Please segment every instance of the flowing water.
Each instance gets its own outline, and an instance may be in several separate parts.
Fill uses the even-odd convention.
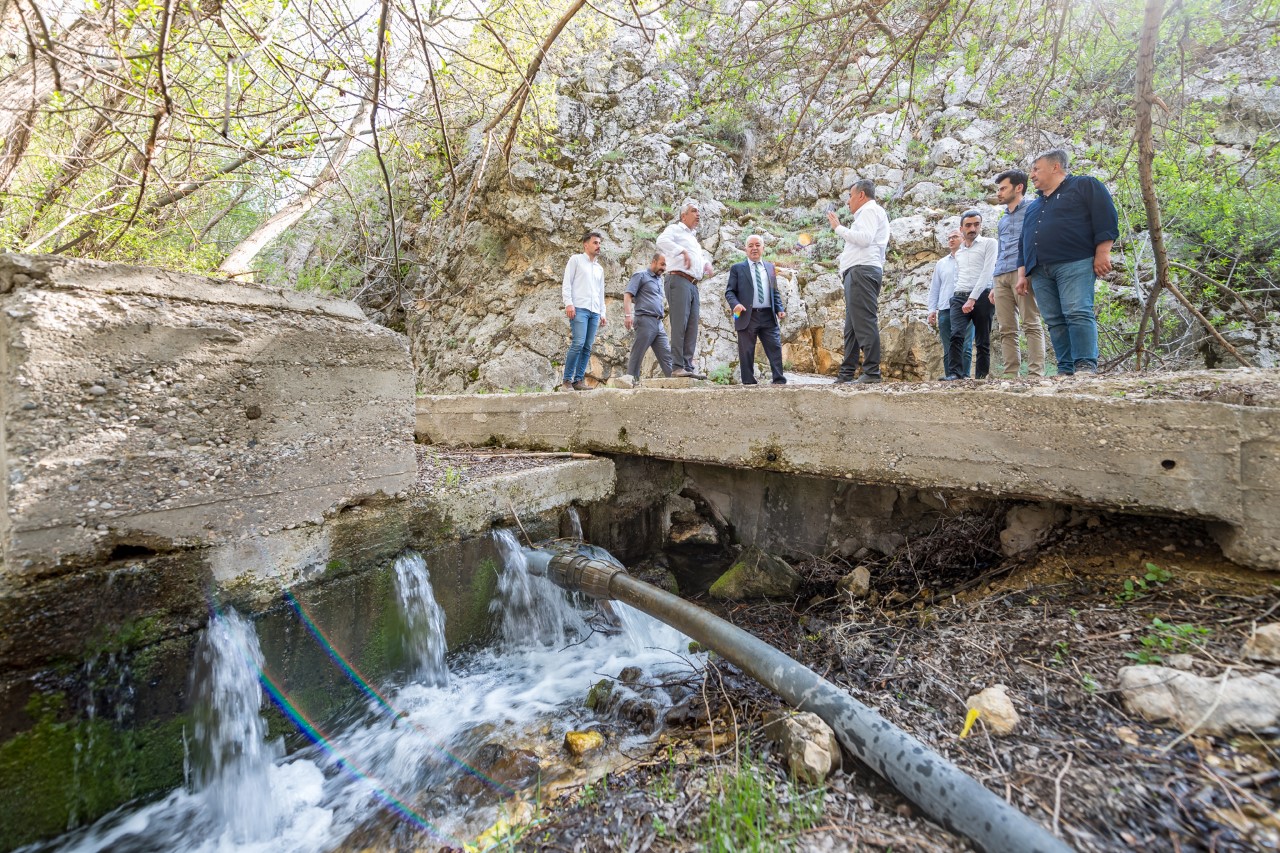
[[[408,667],[411,680],[431,686],[444,687],[448,682],[448,672],[445,660],[447,645],[444,632],[445,615],[434,596],[426,563],[422,555],[414,551],[408,551],[397,559],[394,565],[399,602],[406,625],[405,643],[408,654]]]
[[[595,630],[594,605],[584,608],[545,579],[528,573],[528,554],[507,530],[494,535],[504,562],[495,612],[502,639],[494,647],[452,655],[436,669],[436,645],[424,639],[413,673],[404,682],[363,686],[369,699],[362,717],[330,731],[299,715],[294,721],[313,738],[312,745],[286,757],[281,743],[268,739],[261,711],[264,689],[285,712],[299,714],[269,678],[251,623],[230,611],[213,618],[202,642],[193,675],[199,722],[193,735],[194,778],[189,786],[145,807],[121,809],[94,825],[28,851],[198,851],[202,853],[297,853],[369,846],[370,827],[393,824],[409,846],[459,846],[493,823],[501,801],[514,793],[503,779],[486,776],[477,757],[494,744],[529,748],[548,764],[558,755],[566,731],[595,725],[582,703],[592,683],[636,665],[657,679],[672,672],[688,673],[687,637],[624,605],[612,605],[621,629]],[[418,555],[406,554],[396,565],[406,622],[431,632],[443,629],[425,565]],[[638,746],[649,736],[633,734],[616,745],[624,750]]]

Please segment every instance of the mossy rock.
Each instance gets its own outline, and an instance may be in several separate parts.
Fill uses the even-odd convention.
[[[709,593],[713,598],[728,600],[790,596],[796,592],[801,582],[801,576],[783,560],[752,546],[744,551],[740,558],[711,585]]]

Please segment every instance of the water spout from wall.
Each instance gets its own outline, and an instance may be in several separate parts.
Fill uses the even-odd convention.
[[[570,633],[585,635],[585,624],[581,612],[574,607],[565,592],[546,579],[531,572],[527,554],[510,530],[495,529],[493,535],[503,563],[497,582],[497,596],[489,607],[498,619],[500,636],[509,649],[532,645],[555,646],[562,644]]]
[[[445,614],[435,599],[427,566],[422,554],[408,550],[395,561],[396,583],[400,608],[406,624],[405,642],[408,668],[411,680],[431,687],[446,687],[449,677],[446,661]]]

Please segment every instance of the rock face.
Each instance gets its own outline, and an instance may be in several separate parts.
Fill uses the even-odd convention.
[[[783,752],[787,767],[796,778],[810,785],[819,784],[841,765],[842,755],[838,741],[833,730],[817,715],[809,712],[779,711],[765,715],[764,735],[778,745]]]
[[[1119,672],[1119,685],[1126,707],[1132,712],[1151,722],[1172,724],[1184,732],[1192,731],[1214,735],[1227,735],[1270,728],[1280,722],[1280,678],[1268,673],[1207,678],[1176,669],[1159,666],[1143,665],[1123,667]]]
[[[793,594],[799,586],[801,578],[786,562],[752,546],[711,586],[709,592],[712,597],[723,599],[738,599],[787,596]]]

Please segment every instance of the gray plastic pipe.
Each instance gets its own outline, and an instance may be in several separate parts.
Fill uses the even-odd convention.
[[[674,595],[636,579],[617,566],[583,556],[554,555],[530,554],[530,569],[569,591],[579,591],[598,599],[622,601],[675,628],[713,650],[780,695],[796,709],[815,713],[832,727],[843,746],[944,827],[966,837],[991,853],[1025,853],[1072,850],[1068,845],[947,760],[805,666],[747,632]]]

